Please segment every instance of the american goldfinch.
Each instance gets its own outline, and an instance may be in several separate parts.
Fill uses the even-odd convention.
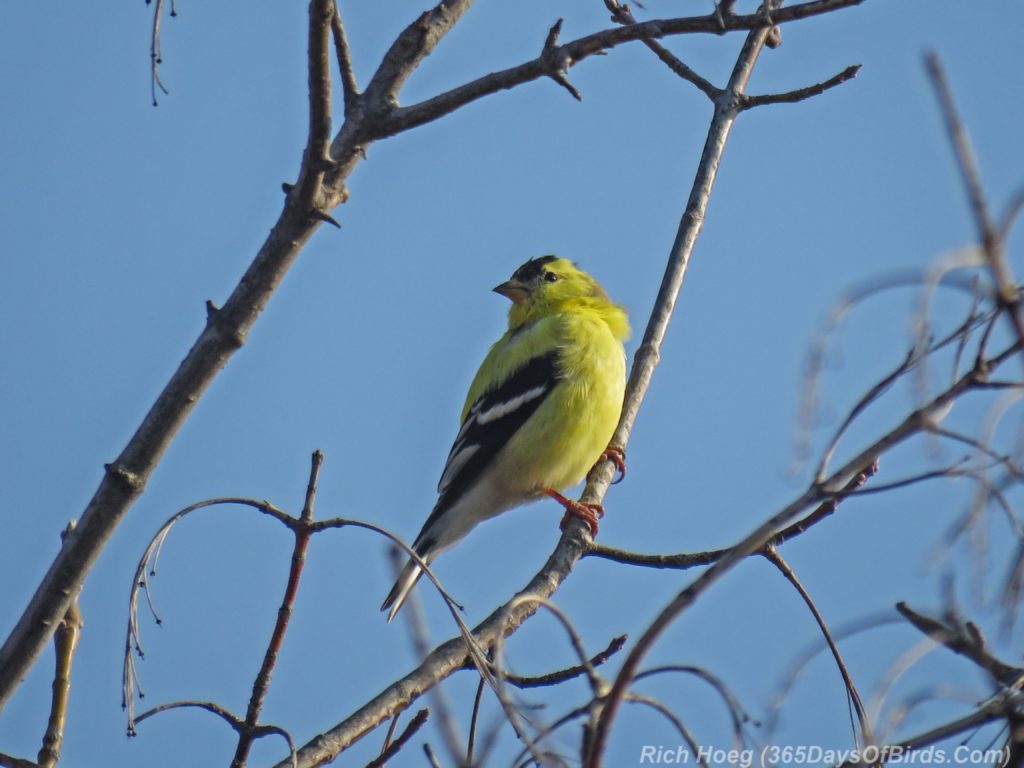
[[[611,301],[598,282],[567,259],[549,255],[527,261],[508,280],[492,290],[512,300],[506,333],[491,347],[470,387],[461,416],[461,426],[450,452],[438,486],[439,499],[411,547],[427,564],[468,534],[481,521],[548,494],[566,508],[563,526],[570,515],[583,518],[595,534],[602,507],[568,500],[559,492],[578,483],[598,459],[605,455],[624,471],[622,449],[608,445],[620,416],[625,386],[625,354],[623,344],[630,332],[626,311]],[[423,571],[410,558],[382,606],[391,622]]]

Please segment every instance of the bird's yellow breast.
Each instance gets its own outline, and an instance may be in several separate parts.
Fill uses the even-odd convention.
[[[623,401],[626,375],[625,355],[621,339],[624,334],[621,327],[614,329],[600,311],[575,311],[556,315],[558,326],[560,383],[530,419],[530,423],[513,438],[505,450],[512,467],[522,466],[523,472],[510,471],[509,478],[519,478],[524,487],[516,490],[526,493],[542,486],[562,490],[578,483],[605,450],[617,425]],[[607,305],[617,314],[616,318],[627,328],[624,312],[613,305]],[[532,434],[528,445],[520,438],[520,434]]]

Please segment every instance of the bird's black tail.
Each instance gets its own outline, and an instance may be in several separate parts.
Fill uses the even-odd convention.
[[[418,580],[422,576],[423,571],[414,559],[410,558],[403,568],[394,585],[381,606],[381,612],[390,609],[387,619],[388,623],[392,621]]]

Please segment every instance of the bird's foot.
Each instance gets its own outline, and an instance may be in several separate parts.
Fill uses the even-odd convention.
[[[615,466],[618,473],[618,477],[612,481],[613,485],[621,482],[625,479],[626,473],[625,450],[623,447],[614,444],[610,444],[601,455],[600,460],[606,460],[611,462]]]
[[[560,524],[560,529],[563,530],[572,518],[576,517],[587,523],[592,537],[596,537],[598,530],[598,520],[605,515],[602,504],[575,501],[550,488],[543,488],[542,491],[563,506],[566,511]]]

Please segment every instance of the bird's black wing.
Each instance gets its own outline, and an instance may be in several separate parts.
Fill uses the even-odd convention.
[[[471,406],[450,451],[438,488],[440,496],[437,504],[423,527],[423,533],[476,482],[498,453],[540,406],[558,383],[557,349],[546,354],[529,359],[498,386],[483,393]]]

